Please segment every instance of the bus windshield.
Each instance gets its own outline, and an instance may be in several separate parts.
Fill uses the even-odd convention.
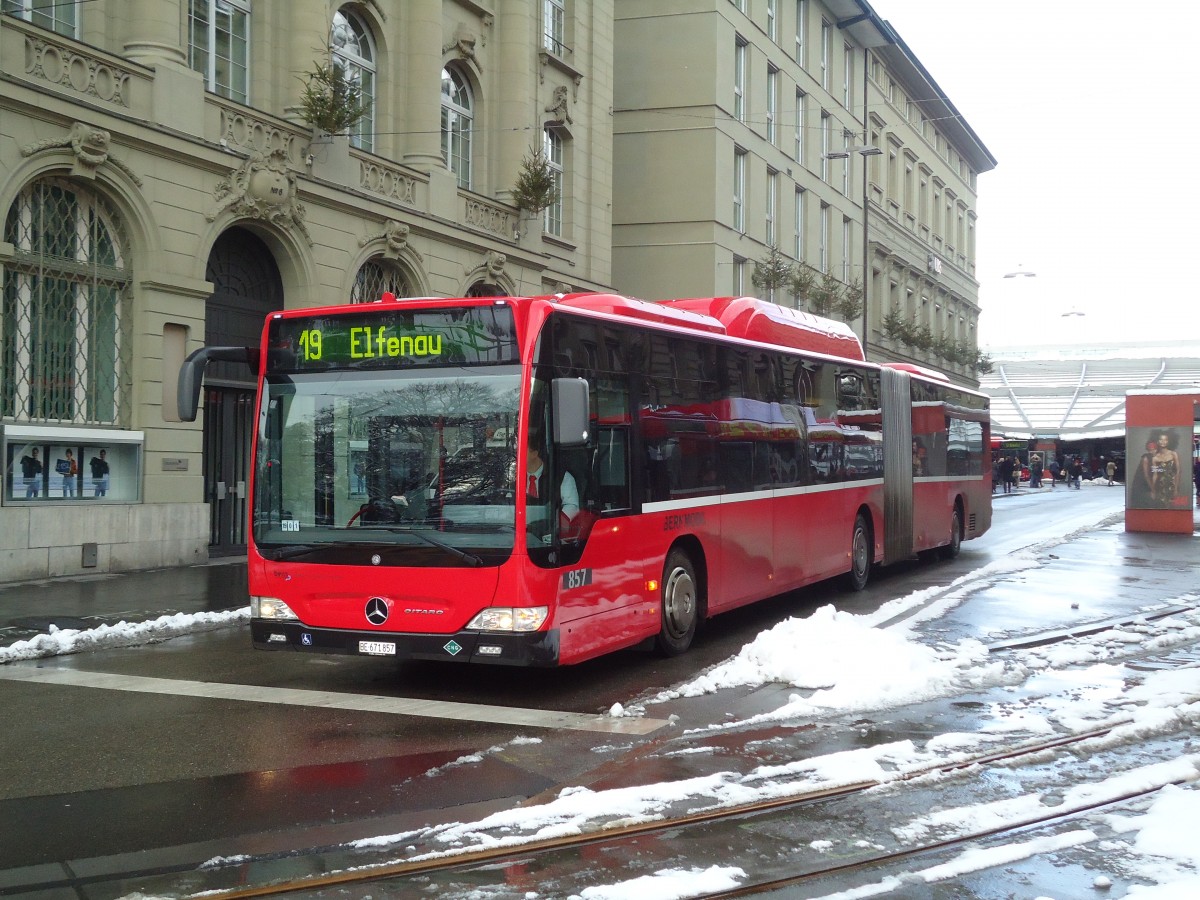
[[[497,565],[511,553],[514,543],[515,507],[516,426],[520,384],[518,365],[427,370],[345,371],[269,375],[265,378],[255,465],[253,540],[265,558],[360,563],[365,543],[389,565]]]

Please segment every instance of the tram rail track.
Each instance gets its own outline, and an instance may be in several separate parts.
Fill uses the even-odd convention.
[[[894,778],[868,780],[732,806],[705,809],[661,820],[604,826],[585,833],[463,851],[436,851],[411,859],[378,864],[366,863],[326,874],[229,889],[203,891],[204,900],[239,900],[314,891],[391,880],[431,876],[483,866],[496,867],[541,856],[601,845],[614,845],[652,835],[764,816],[784,814],[818,802],[846,798],[878,788],[1000,764],[1010,764],[1024,757],[1034,758],[1053,751],[1068,749],[1105,737],[1133,719],[1123,717],[1097,729],[1030,742],[933,765],[919,767],[896,774]],[[875,856],[871,858],[758,885],[749,885],[705,896],[735,897],[848,872],[899,861],[1009,831],[1018,831],[1158,791],[1162,784],[1152,788],[1068,810],[1055,809],[1020,822]]]
[[[1086,755],[1079,747],[1105,738],[1134,721],[1132,715],[1107,719],[1102,727],[1030,741],[908,769],[885,777],[794,793],[737,805],[712,806],[653,821],[600,823],[582,834],[507,843],[478,849],[411,851],[408,859],[374,863],[363,860],[371,851],[356,850],[344,844],[242,858],[202,869],[201,875],[208,889],[189,893],[194,883],[172,896],[201,896],[218,900],[273,896],[347,887],[378,882],[424,878],[486,866],[492,868],[587,847],[614,846],[649,836],[788,813],[816,803],[841,800],[880,788],[997,765],[1013,765],[1061,750]],[[1051,809],[1042,816],[941,841],[936,841],[784,878],[746,885],[710,896],[745,896],[859,870],[885,866],[997,834],[1027,829],[1161,790],[1161,785],[1071,810]],[[229,887],[243,872],[275,860],[325,857],[335,862],[336,871]],[[119,880],[125,887],[143,882],[186,884],[198,869],[181,866],[163,870],[121,873]],[[991,653],[1021,650],[1080,638],[1080,627],[991,645]],[[63,887],[79,888],[117,880],[111,876],[100,878],[61,878],[36,885],[22,885],[20,891],[0,885],[0,896]],[[1198,605],[1177,605],[1148,614],[1085,626],[1088,635],[1129,624],[1194,611]],[[438,829],[429,828],[425,840],[431,841]]]

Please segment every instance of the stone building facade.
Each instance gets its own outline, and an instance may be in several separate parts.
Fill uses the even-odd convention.
[[[0,290],[0,416],[5,462],[0,524],[0,581],[184,564],[244,548],[246,467],[253,405],[250,375],[231,364],[210,365],[201,422],[175,422],[175,376],[186,354],[204,344],[256,344],[265,314],[274,309],[374,300],[386,289],[402,295],[526,294],[601,288],[610,284],[612,16],[587,3],[451,0],[332,2],[321,0],[104,0],[53,4],[6,0],[0,25]],[[319,66],[334,67],[370,99],[368,115],[342,135],[323,134],[303,119],[302,96],[309,75]],[[515,180],[534,151],[544,151],[560,188],[559,203],[532,217],[511,203]]]
[[[864,288],[864,308],[851,318],[872,359],[911,362],[943,370],[958,383],[977,385],[977,374],[964,353],[949,350],[977,352],[978,286],[975,276],[976,176],[995,167],[995,159],[893,28],[864,0],[738,0],[657,4],[616,0],[613,279],[624,291],[648,298],[756,293],[751,274],[774,245],[789,264],[806,263],[815,273]],[[797,305],[786,291],[776,291],[775,302]],[[892,312],[903,329],[885,327]]]
[[[932,78],[866,0],[410,0],[95,0],[54,3],[5,0],[0,18],[0,429],[5,474],[0,495],[0,581],[186,564],[245,549],[245,486],[253,410],[253,381],[233,363],[209,365],[200,422],[177,422],[174,382],[183,358],[200,346],[256,344],[265,314],[277,309],[374,300],[386,291],[409,297],[611,289],[648,299],[754,293],[752,270],[771,246],[837,281],[866,288],[861,320],[851,315],[870,356],[943,368],[957,382],[976,384],[972,368],[905,341],[885,327],[893,309],[915,331],[974,345],[978,305],[974,274],[976,177],[996,163]],[[371,100],[366,114],[341,133],[327,133],[305,119],[305,87],[320,68],[340,74]],[[559,191],[556,203],[532,216],[516,207],[513,188],[534,151],[542,151]]]

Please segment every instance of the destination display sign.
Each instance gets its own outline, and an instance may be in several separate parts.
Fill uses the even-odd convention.
[[[332,369],[375,369],[515,363],[519,358],[512,308],[503,304],[445,309],[375,309],[307,317],[272,319],[268,335],[268,372],[326,371]]]

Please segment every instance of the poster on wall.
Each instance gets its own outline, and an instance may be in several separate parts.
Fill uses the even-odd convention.
[[[1126,507],[1132,509],[1190,509],[1192,505],[1192,483],[1191,460],[1187,452],[1192,443],[1192,431],[1190,427],[1167,426],[1163,427],[1128,427],[1126,435],[1127,485]]]

